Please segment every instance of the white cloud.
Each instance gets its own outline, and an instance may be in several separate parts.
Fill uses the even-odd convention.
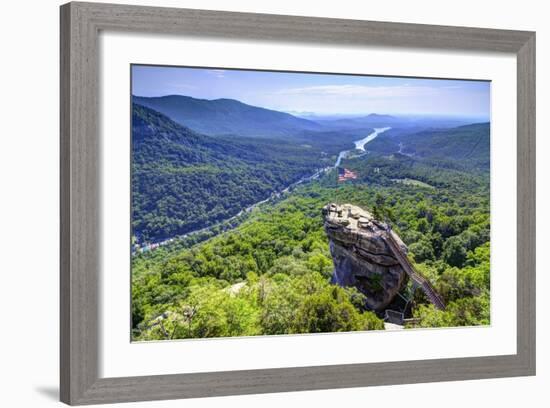
[[[315,86],[282,89],[276,94],[289,95],[333,96],[344,96],[351,97],[358,96],[374,98],[409,97],[410,96],[427,96],[437,94],[437,89],[429,87],[403,85],[395,86],[377,86],[355,85],[321,85]]]
[[[208,70],[207,72],[212,75],[216,77],[217,78],[224,78],[225,76],[225,70],[217,69],[211,69],[213,70]]]

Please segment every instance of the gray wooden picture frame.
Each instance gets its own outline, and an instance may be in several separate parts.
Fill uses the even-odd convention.
[[[61,6],[60,171],[60,215],[61,219],[60,248],[60,389],[61,401],[73,405],[308,390],[535,375],[535,32],[394,23],[150,7],[76,2]],[[172,34],[176,35],[344,45],[359,47],[369,45],[514,53],[517,57],[517,354],[513,355],[272,369],[117,378],[100,378],[98,345],[100,241],[99,214],[99,165],[100,161],[98,111],[99,73],[98,36],[100,30]]]

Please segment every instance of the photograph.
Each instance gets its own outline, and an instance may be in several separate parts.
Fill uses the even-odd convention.
[[[381,330],[417,330],[490,325],[490,247],[491,81],[472,78],[431,78],[386,76],[381,73],[331,73],[130,64],[131,181],[131,228],[129,240],[131,263],[131,340],[135,342],[251,336],[294,335]]]

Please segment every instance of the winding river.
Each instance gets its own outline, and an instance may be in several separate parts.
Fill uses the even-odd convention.
[[[375,139],[378,135],[391,129],[391,127],[386,127],[382,128],[374,128],[374,132],[362,139],[354,142],[357,150],[363,151],[364,153],[365,149],[365,145]]]
[[[372,133],[368,135],[364,138],[354,142],[355,146],[355,150],[357,150],[365,152],[365,145],[373,140],[380,134],[386,131],[391,129],[391,127],[386,127],[382,128],[374,128]],[[340,152],[335,163],[334,168],[338,167],[343,159],[347,157],[354,150],[346,150]]]

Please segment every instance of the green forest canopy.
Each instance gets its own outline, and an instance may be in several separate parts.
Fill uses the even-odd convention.
[[[176,250],[162,248],[149,255],[140,255],[133,258],[133,339],[142,340],[169,338],[208,337],[379,329],[384,327],[379,317],[363,308],[364,296],[354,289],[335,287],[328,282],[333,269],[326,236],[322,228],[321,207],[328,201],[352,202],[375,211],[381,216],[394,221],[395,228],[408,246],[417,268],[430,279],[449,307],[444,311],[435,310],[419,292],[414,316],[419,318],[418,326],[429,327],[489,324],[489,221],[487,180],[482,176],[447,170],[453,182],[446,186],[444,173],[432,172],[433,178],[426,181],[439,186],[436,190],[393,182],[382,175],[379,183],[338,185],[333,174],[320,181],[300,188],[278,203],[265,205],[240,227],[192,247]],[[403,168],[402,174],[392,170],[393,177],[408,177],[425,174],[424,166]],[[369,172],[368,165],[360,176],[366,178]]]

